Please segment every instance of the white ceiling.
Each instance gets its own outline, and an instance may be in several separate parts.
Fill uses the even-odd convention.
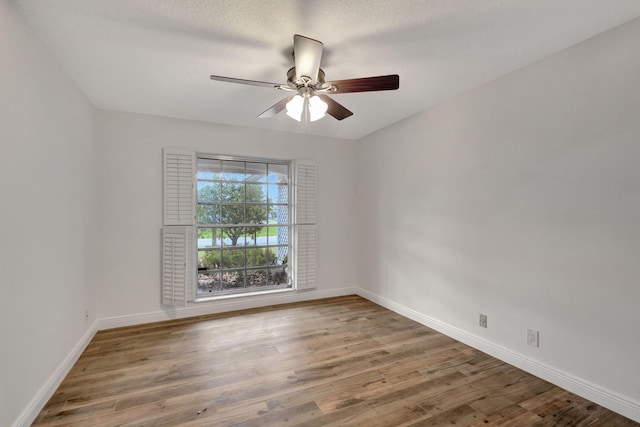
[[[94,105],[99,108],[284,131],[356,139],[579,42],[640,16],[640,0],[625,0],[261,0],[11,0],[76,81]],[[286,71],[292,66],[291,53],[294,33],[321,40],[325,47],[322,64],[327,80],[394,74],[400,74],[399,91],[334,95],[335,99],[354,112],[354,116],[339,122],[328,116],[306,127],[282,114],[272,119],[257,119],[257,115],[284,97],[285,93],[273,89],[210,81],[209,74],[280,83],[286,82]]]

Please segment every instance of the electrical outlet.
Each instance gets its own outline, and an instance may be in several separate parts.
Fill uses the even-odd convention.
[[[85,310],[85,319],[88,319],[89,317],[89,310]]]
[[[480,314],[479,317],[479,323],[480,327],[487,328],[487,315],[483,314]]]
[[[538,347],[539,347],[539,331],[532,329],[527,329],[527,344],[531,346]]]

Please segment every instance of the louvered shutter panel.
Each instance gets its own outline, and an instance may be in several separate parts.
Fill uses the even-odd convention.
[[[295,201],[295,221],[296,285],[296,289],[307,289],[317,287],[317,169],[316,162],[297,160],[295,164],[295,182],[296,186]]]
[[[162,233],[162,303],[166,305],[181,306],[186,306],[189,294],[188,291],[192,288],[194,273],[192,265],[193,241],[192,227],[184,226],[164,226]]]
[[[162,303],[166,305],[179,306],[185,306],[194,290],[195,280],[195,257],[194,232],[196,201],[194,184],[196,171],[196,155],[191,150],[166,148],[163,151],[163,219],[162,244]]]
[[[297,264],[296,268],[297,280],[297,289],[317,288],[317,225],[297,225],[296,240]]]
[[[296,177],[296,224],[316,224],[317,220],[317,167],[315,162],[298,160],[295,165]]]
[[[163,181],[164,187],[163,195],[164,199],[164,216],[163,221],[164,225],[194,225],[195,219],[195,197],[194,180],[196,169],[196,162],[195,153],[186,150],[165,148],[163,152],[163,169],[164,177]]]

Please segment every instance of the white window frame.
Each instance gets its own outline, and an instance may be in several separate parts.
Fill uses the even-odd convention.
[[[267,293],[292,290],[293,286],[292,270],[294,269],[293,264],[292,248],[296,245],[293,244],[293,225],[292,216],[294,212],[293,206],[292,185],[292,162],[289,160],[247,157],[219,155],[196,153],[196,170],[200,160],[232,161],[234,162],[267,164],[272,165],[286,165],[288,170],[287,181],[287,223],[272,224],[271,226],[283,226],[287,227],[287,256],[288,260],[287,267],[287,273],[288,279],[286,284],[268,286],[262,289],[256,287],[252,288],[242,288],[226,290],[221,290],[207,294],[198,293],[198,285],[196,282],[195,291],[195,301],[204,301],[220,297],[261,293]],[[226,225],[216,224],[209,225],[198,223],[196,218],[196,237],[198,234],[198,230],[202,228],[210,228],[219,230],[228,226],[241,227],[246,228],[255,227],[255,224],[243,223],[245,224],[230,224]],[[242,268],[230,269],[226,271],[241,271],[246,272],[243,276],[245,281],[247,277],[246,273],[252,270],[254,269],[245,264]],[[196,187],[196,207],[200,204],[197,194],[197,184]],[[201,250],[196,243],[196,251]],[[264,227],[269,227],[269,224],[264,224]]]
[[[314,161],[274,159],[219,155],[197,152],[182,148],[164,148],[163,153],[163,198],[162,293],[162,303],[166,305],[181,306],[196,302],[277,292],[298,291],[317,287],[317,167]],[[289,278],[293,279],[291,288],[224,294],[215,294],[210,297],[197,298],[197,226],[196,219],[197,197],[197,157],[254,162],[289,163],[289,226],[291,230],[289,237]],[[191,244],[185,247],[186,254],[174,253],[180,246],[172,246],[165,241],[165,236],[182,231],[190,236]],[[174,275],[175,271],[184,271],[184,280],[176,279]],[[184,260],[184,269],[175,263],[180,261]],[[176,164],[180,165],[180,173],[176,173]],[[182,299],[174,296],[186,295]],[[187,219],[185,212],[190,212]],[[185,194],[190,187],[189,195]],[[185,227],[179,230],[176,226]]]

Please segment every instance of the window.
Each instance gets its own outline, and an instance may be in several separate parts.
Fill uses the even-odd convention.
[[[317,287],[317,236],[316,213],[317,171],[315,162],[303,160],[263,160],[234,158],[199,154],[187,149],[165,148],[163,152],[163,219],[162,242],[162,303],[166,305],[182,306],[209,298],[247,293],[310,289]]]
[[[261,290],[279,289],[291,287],[289,276],[289,245],[291,233],[289,191],[289,163],[233,160],[210,157],[197,157],[197,297]]]

